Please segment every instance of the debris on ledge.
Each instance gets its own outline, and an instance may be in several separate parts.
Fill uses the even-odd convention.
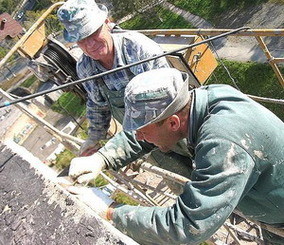
[[[62,186],[57,183],[57,173],[43,163],[22,147],[13,142],[4,144],[0,142],[0,191],[1,195],[0,204],[0,227],[1,231],[0,244],[94,244],[98,245],[113,244],[125,245],[138,243],[120,232],[109,223],[98,216],[95,211],[65,190]]]

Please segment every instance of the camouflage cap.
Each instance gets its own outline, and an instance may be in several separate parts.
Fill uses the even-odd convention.
[[[190,98],[188,74],[182,73],[176,69],[172,68],[162,68],[145,72],[138,75],[133,78],[126,87],[124,100],[125,102],[125,112],[123,124],[124,130],[129,131],[136,130],[151,124],[162,120],[172,115],[183,108],[188,102]]]
[[[108,12],[107,7],[101,4],[97,4],[94,0],[69,0],[63,4],[57,11],[57,15],[60,21],[64,24],[65,28],[63,32],[64,39],[69,42],[76,42],[85,38],[89,36],[102,26],[107,18]]]

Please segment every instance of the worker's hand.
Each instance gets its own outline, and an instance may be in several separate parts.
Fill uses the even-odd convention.
[[[77,197],[91,208],[104,219],[108,219],[107,214],[108,209],[110,205],[114,202],[111,198],[100,190],[101,189],[96,188],[80,187],[71,186],[66,189],[71,193],[77,195]]]
[[[95,154],[85,157],[77,157],[72,160],[70,164],[69,173],[68,173],[70,177],[71,177],[79,183],[87,183],[98,176],[101,170],[103,170],[106,166],[105,162],[103,158],[99,153],[95,153]]]
[[[82,145],[79,152],[79,156],[89,156],[93,154],[98,151],[98,149],[102,146],[99,143],[89,138],[89,139],[86,140]]]

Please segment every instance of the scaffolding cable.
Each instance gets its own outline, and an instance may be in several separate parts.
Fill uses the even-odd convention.
[[[6,107],[11,105],[31,99],[36,97],[56,91],[62,89],[88,81],[93,79],[97,79],[104,76],[121,70],[147,62],[175,53],[191,48],[195,47],[202,44],[207,43],[214,40],[242,31],[245,31],[249,29],[249,27],[240,27],[242,28],[235,29],[231,31],[226,32],[219,35],[214,36],[199,42],[188,45],[184,47],[161,54],[136,62],[120,67],[92,76],[86,78],[73,81],[58,86],[45,91],[39,92],[28,96],[22,97],[24,98],[8,101],[3,102],[5,103],[0,104],[0,108]]]

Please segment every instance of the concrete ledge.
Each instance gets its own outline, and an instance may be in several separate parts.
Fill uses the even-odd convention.
[[[117,230],[109,223],[102,219],[91,209],[86,205],[66,191],[60,185],[56,183],[56,178],[57,174],[51,169],[23,148],[14,143],[0,143],[0,192],[1,196],[0,203],[0,244],[62,244],[66,245],[71,244],[82,244],[86,245],[91,244],[101,245],[110,244],[137,244],[137,243]]]

